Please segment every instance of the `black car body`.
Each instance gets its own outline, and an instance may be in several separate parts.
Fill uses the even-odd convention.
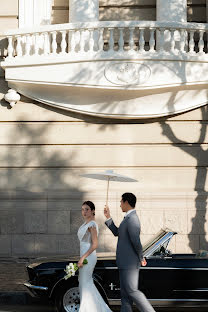
[[[195,254],[172,254],[167,248],[171,238],[177,233],[167,230],[161,230],[151,241],[144,246],[144,255],[147,260],[147,266],[141,267],[139,285],[139,289],[143,291],[154,307],[166,307],[175,306],[192,307],[196,306],[203,307],[208,306],[208,257]],[[49,299],[54,300],[58,311],[70,312],[79,311],[79,301],[78,274],[66,280],[64,278],[65,273],[64,269],[69,262],[76,262],[80,257],[75,257],[58,259],[54,257],[53,259],[41,259],[27,267],[29,277],[29,281],[25,285],[33,296],[46,297]],[[110,305],[120,305],[119,273],[116,264],[115,255],[103,255],[98,253],[98,260],[94,272],[94,282],[106,302]]]

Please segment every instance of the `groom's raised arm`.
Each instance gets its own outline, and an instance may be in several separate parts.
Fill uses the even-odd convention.
[[[114,235],[114,236],[118,236],[118,229],[114,223],[110,215],[110,211],[108,206],[105,206],[104,211],[104,215],[106,216],[107,220],[105,222],[106,226],[111,230]]]
[[[114,235],[114,236],[118,236],[118,226],[117,228],[113,221],[111,217],[110,219],[106,220],[105,223],[110,230],[111,230]]]

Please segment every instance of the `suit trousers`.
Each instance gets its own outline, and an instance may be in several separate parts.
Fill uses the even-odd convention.
[[[138,291],[139,273],[139,269],[119,269],[120,284],[121,298],[121,312],[132,312],[132,305],[134,302],[137,308],[138,308],[140,312],[153,312],[155,311],[143,293],[139,290]]]

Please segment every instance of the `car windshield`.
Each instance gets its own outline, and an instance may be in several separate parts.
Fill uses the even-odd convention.
[[[152,237],[149,241],[144,244],[143,245],[143,252],[147,251],[150,247],[162,238],[168,231],[161,229],[157,234]]]

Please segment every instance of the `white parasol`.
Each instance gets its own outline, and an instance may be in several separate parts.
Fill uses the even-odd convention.
[[[107,189],[106,200],[106,204],[108,203],[108,199],[109,183],[110,181],[125,182],[137,182],[137,180],[131,178],[117,173],[112,170],[106,170],[105,172],[95,173],[84,174],[80,176],[85,177],[100,180],[106,180],[107,182]]]

